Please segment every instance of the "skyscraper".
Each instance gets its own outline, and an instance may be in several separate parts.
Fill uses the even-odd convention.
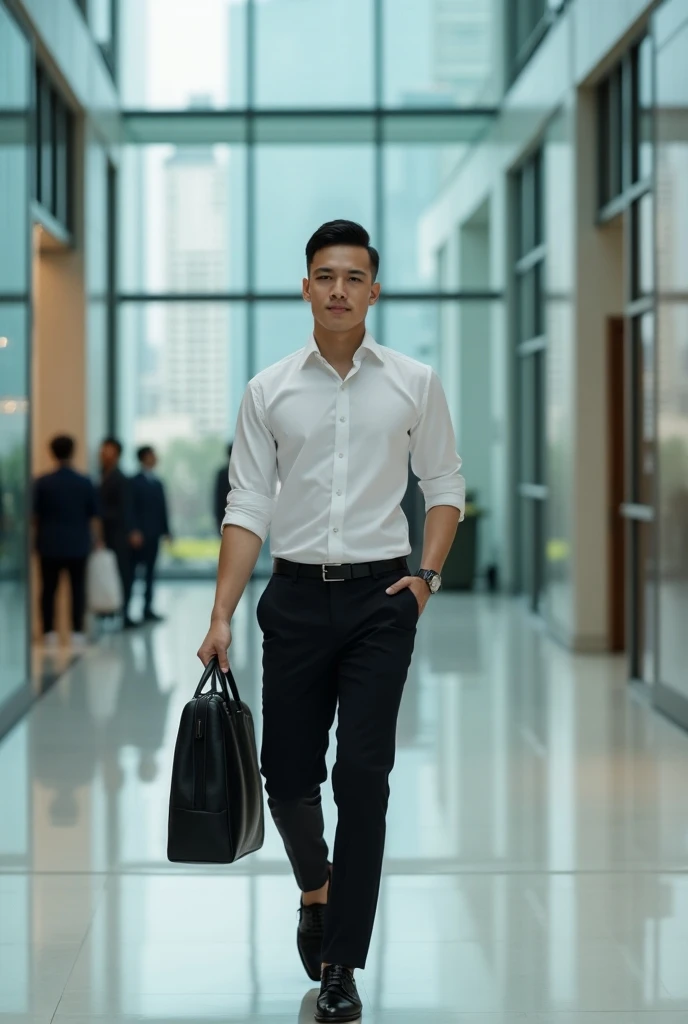
[[[432,55],[432,74],[438,92],[447,94],[453,102],[465,107],[479,103],[489,83],[493,65],[492,52],[494,31],[493,24],[493,0],[434,0]]]
[[[228,279],[228,262],[226,242],[228,195],[227,169],[208,145],[175,150],[164,167],[166,266],[166,283],[169,291],[191,293],[226,291]],[[200,302],[171,304],[167,312],[167,333],[162,354],[162,411],[190,417],[195,435],[226,437],[228,430],[227,380],[228,376],[229,315],[225,305]]]

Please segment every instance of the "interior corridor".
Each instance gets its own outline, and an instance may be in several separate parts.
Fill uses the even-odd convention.
[[[514,601],[447,594],[434,601],[420,624],[415,662],[402,707],[389,817],[386,867],[371,957],[359,980],[367,1024],[574,1024],[680,1024],[688,1016],[688,789],[685,778],[688,735],[650,709],[641,693],[627,687],[625,662],[609,657],[573,657],[551,642]],[[272,822],[262,851],[225,870],[180,867],[165,860],[169,773],[179,716],[200,675],[194,654],[207,624],[213,589],[204,584],[168,584],[160,590],[161,627],[105,638],[81,658],[0,744],[3,828],[0,855],[0,1021],[4,1024],[63,1022],[311,1021],[316,991],[304,974],[295,948],[298,894]],[[255,583],[237,613],[232,662],[243,697],[259,711],[260,639],[253,612],[263,583]],[[326,815],[331,836],[334,805],[327,799]]]

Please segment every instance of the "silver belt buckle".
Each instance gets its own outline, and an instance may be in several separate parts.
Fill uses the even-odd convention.
[[[339,567],[344,563],[330,563],[328,564],[322,564],[322,577],[323,581],[327,583],[338,582],[344,582],[344,580],[338,579],[332,579],[328,578],[327,574],[328,568]]]

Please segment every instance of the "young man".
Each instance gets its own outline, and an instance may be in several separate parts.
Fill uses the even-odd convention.
[[[98,515],[96,490],[91,481],[72,467],[76,444],[70,436],[56,436],[49,447],[56,464],[56,471],[39,477],[35,484],[33,508],[36,534],[36,549],[40,558],[42,585],[41,606],[45,646],[54,649],[58,643],[58,636],[54,628],[55,599],[61,573],[66,570],[70,579],[72,603],[72,647],[83,647],[86,642],[84,623],[86,607],[86,593],[85,580],[87,559],[92,548],[102,546],[102,529]]]
[[[143,566],[145,574],[144,622],[159,622],[163,619],[153,611],[153,595],[156,563],[161,539],[171,540],[166,497],[164,485],[155,472],[158,461],[156,451],[150,446],[143,446],[136,452],[141,471],[132,479],[132,487],[135,530],[142,538],[142,545],[134,550],[133,559],[133,582],[139,566]]]
[[[274,572],[256,611],[264,637],[262,766],[270,808],[302,892],[297,944],[309,978],[321,980],[316,1021],[354,1021],[362,1012],[352,970],[365,965],[378,899],[398,710],[412,654],[418,617],[441,582],[439,574],[452,544],[466,497],[448,406],[439,380],[429,367],[376,343],[365,328],[366,311],[379,300],[378,257],[363,227],[343,220],[323,225],[308,242],[303,297],[311,305],[316,327],[306,347],[259,374],[250,382],[241,407],[232,458],[229,493],[211,627],[198,653],[205,665],[214,654],[226,670],[231,620],[270,527]],[[427,503],[423,565],[417,576],[410,576],[406,559],[410,551],[407,522],[399,506],[407,487],[409,454]],[[337,758],[332,779],[338,817],[332,865],[323,835],[320,785],[325,779],[328,736],[338,707]]]

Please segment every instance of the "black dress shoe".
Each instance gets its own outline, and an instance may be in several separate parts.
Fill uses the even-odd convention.
[[[362,1014],[362,1004],[358,994],[352,971],[348,968],[340,965],[329,965],[323,969],[320,994],[317,1000],[315,1018],[316,1022],[336,1022],[342,1024],[359,1020]]]
[[[318,904],[305,906],[302,899],[299,911],[299,923],[297,931],[297,948],[308,977],[314,981],[320,981],[322,968],[322,950],[324,931],[326,904]],[[332,864],[328,862],[328,879],[331,885],[332,871]]]
[[[123,623],[123,628],[126,630],[130,630],[135,629],[139,627],[140,623],[128,617],[125,617]]]
[[[302,901],[299,911],[299,923],[297,931],[297,947],[304,967],[309,978],[314,981],[321,981],[322,951],[326,905],[320,904],[304,905]]]
[[[152,611],[147,611],[144,616],[144,621],[152,623],[160,623],[165,621],[164,617],[157,614]]]

